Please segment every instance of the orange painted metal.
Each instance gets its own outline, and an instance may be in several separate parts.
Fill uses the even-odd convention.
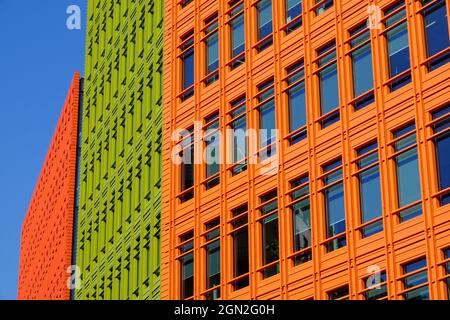
[[[431,299],[447,299],[447,292],[442,280],[445,273],[441,263],[444,259],[442,249],[450,247],[450,206],[440,207],[435,195],[438,191],[438,186],[433,144],[429,138],[432,134],[430,112],[450,101],[450,68],[449,63],[429,73],[424,63],[426,52],[419,0],[406,0],[411,62],[412,83],[393,92],[388,89],[388,65],[383,30],[370,29],[373,59],[375,103],[358,111],[353,110],[351,62],[347,54],[349,30],[368,19],[367,6],[374,5],[384,8],[396,2],[391,0],[373,1],[348,0],[334,1],[334,6],[317,17],[311,0],[303,1],[303,27],[287,35],[284,31],[284,1],[273,1],[273,45],[259,54],[256,49],[256,17],[254,0],[245,0],[245,64],[233,70],[229,68],[230,37],[227,22],[228,1],[195,0],[183,9],[177,0],[167,0],[165,6],[164,116],[162,247],[161,299],[180,299],[179,237],[190,230],[194,230],[194,299],[203,299],[206,288],[206,254],[203,248],[205,224],[217,217],[221,217],[221,299],[327,299],[327,292],[348,284],[350,299],[363,299],[364,283],[369,267],[375,265],[387,273],[388,299],[399,299],[403,289],[401,264],[426,256],[428,264],[428,282]],[[277,139],[278,170],[275,176],[261,175],[262,164],[250,164],[246,172],[233,177],[226,164],[220,167],[220,186],[207,190],[202,183],[205,178],[205,164],[195,164],[194,199],[183,203],[177,197],[180,193],[180,169],[172,160],[172,151],[177,142],[171,140],[174,130],[191,126],[216,111],[220,111],[220,131],[225,132],[230,102],[246,93],[248,128],[257,128],[257,85],[274,76],[277,127],[282,132]],[[392,159],[392,130],[415,120],[418,148],[423,211],[421,216],[400,224],[397,215],[397,200],[394,163]],[[360,233],[358,182],[355,176],[356,147],[377,139],[382,192],[383,232],[363,239]],[[327,254],[323,245],[325,238],[324,209],[321,188],[321,165],[342,156],[345,199],[347,246]],[[294,267],[292,259],[292,225],[288,194],[290,180],[309,173],[312,235],[312,261]],[[331,40],[336,40],[340,103],[340,121],[324,129],[320,128],[319,90],[315,70],[316,50]],[[278,209],[280,248],[280,274],[266,279],[261,276],[261,230],[257,222],[259,197],[272,189],[278,189]],[[290,147],[287,138],[289,133],[287,98],[282,92],[285,87],[286,68],[304,59],[307,100],[307,139]],[[248,202],[250,262],[250,286],[233,292],[232,248],[229,222],[231,210]],[[216,12],[219,20],[219,80],[208,87],[203,84],[205,57],[202,41],[204,20]],[[194,29],[195,45],[195,74],[194,97],[183,102],[179,99],[181,65],[179,60],[181,36]],[[222,161],[231,148],[226,143],[221,150]],[[201,141],[195,141],[196,150],[201,150]]]
[[[70,300],[70,293],[68,282],[70,275],[67,271],[71,264],[75,192],[79,102],[80,80],[80,73],[75,74],[45,160],[22,227],[22,231],[18,295],[18,299],[35,300],[47,299],[54,300]]]

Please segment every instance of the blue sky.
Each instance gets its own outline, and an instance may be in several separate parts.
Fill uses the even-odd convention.
[[[1,112],[0,139],[0,299],[15,299],[17,295],[17,285],[19,261],[21,225],[52,136],[74,72],[79,71],[84,74],[85,26],[86,0],[44,0],[36,1],[0,0],[0,108]],[[82,26],[81,30],[68,30],[66,26],[67,15],[66,10],[69,5],[77,5],[81,7]]]

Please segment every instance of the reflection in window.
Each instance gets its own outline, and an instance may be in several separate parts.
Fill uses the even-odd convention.
[[[361,228],[361,233],[364,238],[384,230],[383,229],[381,197],[380,174],[379,169],[378,150],[377,143],[375,142],[358,149],[357,152],[358,159],[357,164],[358,172],[357,177],[359,184],[360,212],[360,222],[365,226]]]
[[[323,129],[324,128],[338,121],[340,117],[339,110],[338,75],[337,67],[336,50],[335,42],[333,41],[317,51],[317,62],[320,96],[321,120],[320,122]]]
[[[262,266],[265,268],[262,270],[263,278],[267,278],[279,273],[279,246],[278,223],[278,206],[277,191],[275,190],[260,197],[261,204],[259,221],[261,225],[261,229],[262,233],[261,237],[262,243]]]
[[[444,250],[444,257],[445,261],[449,261],[443,264],[443,265],[446,277],[444,281],[447,288],[447,300],[450,300],[450,260],[450,248]]]
[[[258,86],[258,93],[257,97],[259,117],[259,152],[260,160],[262,161],[273,156],[276,152],[276,136],[275,113],[274,86],[273,78]]]
[[[194,194],[193,188],[194,182],[194,145],[193,128],[186,130],[186,135],[182,139],[180,144],[181,148],[179,155],[181,162],[180,166],[181,186],[181,193],[179,197],[182,203],[193,198]]]
[[[272,0],[261,0],[256,4],[257,16],[257,24],[258,22],[257,31],[257,39],[258,43],[257,48],[258,52],[260,52],[267,48],[271,46],[273,42],[272,33]]]
[[[349,298],[349,290],[348,285],[346,285],[341,287],[340,287],[329,292],[328,293],[328,300],[348,300]]]
[[[305,88],[304,65],[303,60],[287,69],[288,76],[286,81],[287,85],[286,91],[288,99],[289,123],[289,143],[294,144],[306,138],[307,134],[306,121],[306,95]]]
[[[400,210],[398,214],[400,222],[404,222],[422,214],[422,206],[420,202],[421,196],[420,180],[418,162],[417,145],[416,141],[415,126],[413,123],[393,132],[394,140],[394,144],[393,144],[395,155],[394,159],[396,171],[397,189],[397,203]],[[405,206],[406,208],[402,210]]]
[[[205,184],[207,190],[216,186],[220,183],[220,157],[219,150],[220,146],[219,127],[219,115],[220,114],[216,113],[211,116],[205,119],[204,136],[203,138],[205,145],[206,178],[207,180]]]
[[[181,68],[182,76],[181,74],[182,84],[182,91],[180,97],[182,101],[186,100],[193,96],[194,92],[194,33],[195,32],[191,31],[181,38],[182,42],[180,46],[181,52],[180,60],[181,58]]]
[[[450,132],[448,131],[450,126],[450,105],[448,105],[432,113],[433,125],[432,125],[434,136],[433,140],[435,147],[435,154],[439,193],[438,198],[440,202],[440,205],[446,205],[450,203]]]
[[[285,20],[286,18],[285,24],[286,22],[285,30],[288,35],[290,33],[302,26],[302,0],[285,0]]]
[[[180,274],[180,297],[182,300],[192,298],[194,294],[194,262],[193,247],[194,243],[193,236],[193,231],[191,231],[180,237],[179,253],[179,257],[178,259],[181,267]]]
[[[204,240],[206,244],[204,247],[206,252],[206,288],[207,290],[204,296],[207,300],[214,300],[220,298],[220,281],[221,283],[220,274],[220,219],[217,219],[207,224],[206,225],[206,233],[204,237]]]
[[[312,244],[311,233],[309,185],[308,176],[303,176],[290,182],[291,191],[289,192],[291,199],[290,209],[292,213],[293,235],[293,253],[295,254],[293,257],[294,265],[298,265],[306,262],[312,260],[311,248]]]
[[[326,225],[326,240],[327,238],[326,246],[327,252],[331,252],[345,246],[346,244],[346,225],[344,199],[344,193],[342,165],[341,158],[321,167],[325,176],[321,179],[323,184],[322,192],[324,200],[325,217]]]
[[[450,41],[449,37],[447,12],[445,0],[439,0],[435,1],[431,0],[422,0],[423,5],[425,8],[422,12],[425,35],[427,58],[433,57],[440,52],[446,49],[450,46]],[[427,64],[430,71],[435,69],[449,62],[450,60],[450,51],[440,56],[431,59],[429,63]]]
[[[372,53],[370,37],[370,31],[367,26],[366,21],[350,31],[350,39],[349,43],[351,48],[350,54],[352,62],[353,88],[353,96],[354,100],[353,105],[355,110],[359,110],[366,106],[370,105],[374,102],[372,56]]]
[[[233,279],[231,283],[234,290],[238,290],[248,286],[249,284],[249,244],[248,221],[248,206],[246,204],[232,210],[232,217],[230,223],[233,231],[231,232],[233,247]]]
[[[232,109],[228,113],[231,119],[229,123],[229,126],[232,131],[231,136],[231,143],[232,161],[233,165],[231,170],[233,176],[238,174],[247,170],[247,135],[246,104],[245,95],[231,102],[230,107]]]
[[[316,8],[316,15],[319,15],[327,10],[332,7],[333,7],[333,0],[315,0]]]
[[[387,48],[389,67],[389,79],[395,79],[390,82],[389,87],[392,92],[402,87],[411,81],[408,35],[406,12],[405,1],[402,0],[384,11],[384,17],[389,16],[385,21],[385,33]]]
[[[206,65],[205,75],[206,77],[204,81],[206,85],[208,85],[214,82],[218,79],[219,75],[218,71],[219,63],[219,50],[218,27],[218,18],[217,13],[205,21],[205,26],[204,31],[205,37],[204,41],[205,47],[205,67]]]
[[[386,299],[388,294],[387,287],[387,280],[386,271],[381,272],[373,275],[371,277],[364,280],[365,287],[364,296],[365,300],[382,300]]]
[[[407,264],[402,266],[403,272],[405,276],[402,281],[404,292],[401,296],[406,300],[429,300],[428,276],[427,273],[427,263],[425,258],[423,258]],[[413,274],[408,276],[411,272]]]
[[[234,0],[229,3],[231,9],[229,13],[229,21],[231,46],[230,59],[231,59],[230,64],[231,70],[245,63],[245,35],[244,12],[244,4],[243,0]]]

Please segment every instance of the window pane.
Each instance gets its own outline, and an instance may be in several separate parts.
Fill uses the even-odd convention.
[[[193,254],[191,253],[179,259],[181,260],[181,299],[185,299],[190,297],[193,296],[194,279],[193,270],[194,265],[193,262]]]
[[[266,265],[279,259],[279,252],[278,229],[278,214],[274,214],[262,220],[262,229],[263,258],[263,265]],[[278,273],[278,265],[270,268],[264,271],[264,278],[269,277]]]
[[[257,7],[258,11],[258,40],[260,40],[265,37],[271,34],[272,32],[272,1],[270,0],[263,0],[258,3]]]
[[[357,97],[366,92],[373,89],[373,84],[372,61],[372,53],[370,43],[357,50],[352,53],[353,75],[354,93],[354,97]]]
[[[346,297],[349,295],[349,291],[348,286],[344,286],[344,287],[339,288],[332,291],[328,293],[328,296],[329,300],[335,300]]]
[[[391,78],[397,75],[406,70],[410,67],[408,36],[407,27],[406,22],[387,32],[388,51],[389,59],[389,77]]]
[[[220,241],[216,241],[206,247],[207,255],[206,259],[207,263],[207,289],[220,285]],[[212,299],[216,299],[220,297],[220,290],[216,290],[212,292]]]
[[[272,34],[273,29],[272,28],[272,0],[262,0],[256,5],[257,11],[257,19],[258,23],[257,36],[257,40],[259,41]],[[261,51],[272,45],[272,37],[271,37],[265,41],[258,46],[258,51]]]
[[[260,107],[260,149],[270,146],[273,143],[275,143],[275,135],[274,135],[276,127],[275,124],[275,108],[274,101],[272,100]],[[271,157],[273,152],[272,148],[268,148],[261,153],[261,160]]]
[[[294,250],[297,251],[301,250],[311,246],[311,233],[310,210],[310,206],[309,199],[306,199],[292,206],[293,213],[294,227]]]
[[[245,46],[245,40],[244,19],[244,15],[242,14],[231,21],[231,32],[232,54],[232,58],[244,52]]]
[[[329,112],[338,107],[339,103],[338,82],[338,77],[336,64],[333,64],[319,73],[320,85],[321,110],[321,115],[323,115]]]
[[[194,53],[193,49],[191,49],[184,53],[182,57],[183,61],[182,67],[183,77],[182,75],[183,83],[183,89],[187,89],[189,87],[194,84]]]
[[[362,223],[368,222],[381,216],[382,212],[381,199],[381,195],[380,176],[378,166],[372,168],[365,171],[359,175],[360,186],[361,218]],[[364,230],[363,236],[368,236],[382,230],[382,221],[376,225],[371,227]]]
[[[404,278],[403,283],[405,289],[412,288],[419,285],[427,283],[428,281],[427,270]],[[428,300],[429,296],[428,285],[408,292],[402,295],[407,300]],[[403,266],[403,270],[404,274],[407,274],[423,268],[427,266],[426,259],[421,259]]]
[[[412,149],[403,153],[396,157],[397,187],[398,185],[398,204],[399,208],[400,208],[418,200],[421,198],[420,191],[420,180],[418,168],[418,158],[416,149]]]
[[[450,136],[447,135],[440,138],[436,139],[436,152],[437,166],[439,182],[439,190],[443,190],[450,187]],[[450,195],[446,194],[441,198],[442,205],[450,204]]]
[[[290,128],[290,133],[306,125],[306,100],[305,85],[303,81],[297,85],[291,88],[288,92],[288,96]]]
[[[426,40],[427,56],[430,57],[447,48],[450,44],[448,29],[448,18],[447,16],[445,0],[441,0],[430,8],[425,10],[423,14]],[[439,58],[429,64],[430,69],[433,70],[450,61],[450,56],[447,52],[442,58]]]
[[[218,33],[214,31],[213,35],[209,36],[207,40],[206,39],[207,51],[207,74],[208,74],[214,71],[218,68]]]
[[[333,6],[333,0],[325,0],[321,5],[317,7],[316,11],[316,15],[318,15],[324,12]],[[323,1],[324,0],[315,0],[315,3],[319,3]]]
[[[287,23],[291,21],[302,14],[302,0],[286,0],[286,21]]]
[[[341,183],[329,188],[325,192],[325,206],[327,222],[327,238],[332,237],[346,231],[345,230],[345,217],[344,196],[344,192],[342,183]]]

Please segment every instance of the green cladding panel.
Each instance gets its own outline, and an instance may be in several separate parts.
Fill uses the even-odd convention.
[[[158,299],[160,292],[160,227],[161,205],[162,89],[163,33],[163,0],[88,0],[88,7],[84,104],[82,134],[82,150],[80,162],[80,183],[76,264],[81,270],[81,287],[75,291],[74,299]]]

